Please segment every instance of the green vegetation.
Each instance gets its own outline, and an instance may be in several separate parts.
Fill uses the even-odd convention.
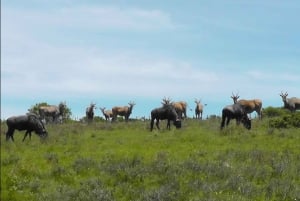
[[[236,126],[234,120],[223,132],[219,130],[220,122],[218,118],[201,121],[190,119],[183,121],[183,129],[177,130],[173,127],[170,131],[164,129],[160,130],[149,131],[149,121],[137,121],[110,123],[99,121],[88,125],[83,123],[73,122],[64,124],[48,125],[49,137],[46,142],[41,142],[37,135],[33,135],[31,140],[21,141],[25,132],[15,132],[15,142],[5,142],[5,135],[6,125],[2,122],[1,133],[1,200],[37,200],[41,201],[64,200],[90,200],[125,201],[129,200],[152,201],[161,200],[165,201],[228,200],[250,201],[255,200],[300,200],[300,129],[292,126],[281,128],[272,127],[272,120],[285,117],[285,113],[278,116],[270,118],[266,116],[262,121],[253,120],[252,130],[248,131],[241,126]],[[167,122],[161,122],[161,127],[165,128]]]

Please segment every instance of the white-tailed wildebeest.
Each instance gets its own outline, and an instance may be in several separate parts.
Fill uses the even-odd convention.
[[[156,108],[151,111],[151,116],[150,131],[154,130],[153,129],[155,119],[156,121],[156,126],[159,130],[159,120],[167,120],[167,129],[171,130],[170,129],[170,121],[173,121],[173,123],[176,127],[177,128],[181,128],[181,121],[178,116],[178,115],[173,105],[169,104],[163,104],[163,106],[159,108]]]
[[[40,106],[39,109],[39,114],[42,119],[47,123],[52,122],[57,123],[60,116],[61,116],[62,120],[65,112],[66,106],[66,104],[62,102],[57,106],[55,105],[44,106]]]
[[[228,125],[231,119],[236,119],[236,123],[239,125],[241,121],[246,129],[251,129],[251,121],[248,117],[246,112],[242,105],[238,103],[235,104],[231,105],[229,105],[223,108],[222,113],[221,129],[223,129],[225,126],[225,120],[226,122],[226,126]]]
[[[135,103],[131,101],[131,102],[127,103],[130,105],[128,106],[122,106],[124,107],[117,106],[113,107],[112,110],[113,116],[112,121],[116,121],[117,119],[118,114],[119,116],[123,116],[125,117],[125,121],[128,121],[129,120],[129,116],[131,115],[133,107],[135,104]]]
[[[89,107],[86,108],[86,118],[88,123],[92,122],[94,117],[94,109],[96,109],[96,106],[95,105],[97,104],[91,103]]]
[[[197,100],[196,98],[195,103],[196,103],[195,112],[196,119],[201,119],[202,121],[203,106],[201,103],[201,100]]]
[[[172,104],[175,109],[180,119],[182,119],[184,115],[184,118],[187,118],[186,110],[187,108],[187,103],[184,101],[172,102],[170,98],[166,99],[167,98],[164,98],[162,104],[165,105]]]
[[[14,137],[13,137],[15,129],[16,130],[20,130],[18,131],[26,130],[23,140],[23,142],[29,133],[29,137],[31,140],[31,132],[33,131],[37,134],[42,138],[48,137],[47,136],[48,134],[45,128],[43,123],[36,114],[25,114],[27,115],[15,116],[9,117],[6,121],[8,128],[8,130],[6,134],[6,138],[7,142],[11,137],[12,141],[14,141]]]
[[[104,108],[100,108],[100,109],[106,120],[106,121],[111,120],[109,119],[113,117],[113,114],[111,110],[105,110],[105,106]]]
[[[244,107],[246,113],[249,114],[253,112],[255,110],[259,117],[259,119],[262,119],[262,101],[260,99],[256,99],[248,100],[242,99],[238,100],[239,96],[238,94],[236,95],[235,95],[232,93],[231,99],[232,98],[234,103],[238,103]]]
[[[284,94],[281,92],[280,96],[282,97],[282,101],[284,102],[284,108],[285,108],[291,111],[291,112],[295,112],[295,111],[300,109],[300,98],[293,97],[289,98],[287,98],[288,94],[287,92]]]

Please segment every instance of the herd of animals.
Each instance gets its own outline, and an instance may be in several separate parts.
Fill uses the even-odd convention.
[[[6,121],[8,129],[6,133],[6,140],[10,139],[14,141],[13,135],[15,130],[26,130],[23,140],[24,141],[28,135],[31,140],[31,132],[33,131],[42,138],[46,138],[48,134],[44,125],[45,119],[51,117],[53,122],[60,116],[62,116],[66,107],[65,103],[60,103],[59,106],[42,106],[38,108],[38,114],[31,112],[24,115],[9,117]],[[259,99],[248,100],[242,99],[238,100],[240,96],[232,94],[233,104],[226,106],[222,109],[222,118],[220,128],[221,130],[228,125],[231,119],[236,119],[236,123],[238,124],[242,123],[246,129],[251,129],[251,121],[247,116],[254,111],[256,111],[260,119],[262,119],[262,101]],[[174,126],[177,128],[181,128],[181,120],[188,117],[186,116],[187,103],[183,101],[177,102],[173,102],[168,98],[164,98],[162,101],[162,106],[151,111],[150,132],[151,130],[152,132],[155,120],[157,129],[160,129],[159,124],[159,120],[167,120],[167,129],[170,129],[170,122],[173,121]],[[134,102],[128,102],[129,106],[125,106],[121,107],[117,106],[112,108],[112,110],[105,110],[105,108],[100,108],[106,120],[111,119],[113,122],[117,120],[117,116],[123,116],[127,122],[135,104]],[[300,98],[293,97],[287,99],[288,93],[280,93],[285,108],[293,112],[300,109]],[[96,109],[96,104],[92,103],[86,110],[86,118],[89,122],[93,120],[94,114],[94,109]],[[196,100],[195,115],[197,119],[202,119],[203,107],[200,100]]]

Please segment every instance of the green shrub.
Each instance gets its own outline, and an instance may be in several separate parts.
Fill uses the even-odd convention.
[[[290,113],[289,112],[289,111],[282,108],[274,107],[266,107],[268,108],[264,108],[263,111],[263,117],[277,117],[282,116]]]
[[[300,128],[300,113],[298,112],[294,113],[291,113],[283,116],[277,117],[273,119],[270,119],[269,123],[270,127],[277,128],[286,128],[293,127]]]

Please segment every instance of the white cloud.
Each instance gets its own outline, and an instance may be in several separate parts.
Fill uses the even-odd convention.
[[[170,15],[160,10],[152,9],[154,10],[148,10],[137,8],[122,8],[115,6],[74,6],[72,7],[68,7],[44,10],[28,9],[29,10],[19,9],[5,8],[4,17],[7,20],[12,20],[18,23],[22,26],[36,27],[39,28],[44,27],[48,29],[55,27],[56,28],[64,28],[87,29],[97,30],[110,29],[133,30],[146,30],[165,29],[174,27],[172,20]]]

